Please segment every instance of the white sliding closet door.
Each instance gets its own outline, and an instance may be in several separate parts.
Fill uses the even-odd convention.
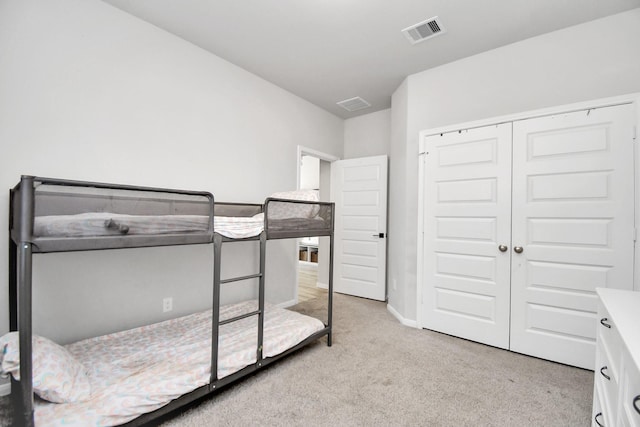
[[[511,206],[511,123],[427,137],[427,152],[424,156],[424,274],[425,286],[423,310],[424,326],[442,332],[504,348],[509,346],[510,253],[509,249]],[[503,245],[504,253],[498,248]]]
[[[595,287],[633,289],[634,231],[633,142],[632,132],[634,121],[632,105],[623,105],[513,122],[513,220],[512,245],[523,249],[521,253],[512,252],[512,271],[511,350],[580,367],[594,369],[597,300]]]

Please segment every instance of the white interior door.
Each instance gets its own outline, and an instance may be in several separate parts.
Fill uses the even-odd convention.
[[[511,123],[438,135],[426,138],[424,161],[424,208],[423,327],[503,348],[509,347],[510,259],[511,177]]]
[[[386,255],[387,199],[387,156],[375,156],[371,157],[336,161],[331,164],[331,198],[335,202],[334,281],[334,291],[382,301],[386,300]]]
[[[513,249],[522,248],[522,253],[512,252],[511,350],[589,369],[594,368],[597,300],[595,287],[632,289],[634,248],[633,128],[634,120],[631,104],[513,122],[513,220],[512,241]]]

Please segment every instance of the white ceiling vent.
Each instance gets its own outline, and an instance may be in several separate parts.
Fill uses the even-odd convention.
[[[371,106],[371,104],[360,97],[356,97],[352,98],[337,102],[337,106],[338,105],[350,112],[359,110],[367,108]]]
[[[437,16],[403,29],[402,31],[411,43],[415,44],[436,36],[444,33],[445,31]]]

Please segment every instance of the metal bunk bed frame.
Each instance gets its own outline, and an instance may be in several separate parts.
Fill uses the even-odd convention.
[[[266,240],[303,237],[300,231],[277,230],[270,232],[268,214],[269,202],[304,203],[308,202],[287,199],[267,198],[264,205],[250,204],[215,203],[212,193],[55,179],[30,176],[22,176],[19,184],[10,191],[9,238],[9,279],[10,331],[19,331],[20,359],[20,381],[11,380],[12,397],[14,408],[14,418],[27,427],[34,426],[33,388],[32,375],[32,254],[40,253],[108,249],[214,243],[214,282],[213,295],[211,373],[210,382],[170,402],[161,408],[140,416],[123,425],[130,426],[144,425],[207,395],[214,393],[228,385],[300,349],[326,335],[328,347],[332,344],[333,262],[334,236],[333,227],[335,216],[334,204],[329,202],[313,202],[313,204],[327,207],[330,213],[330,230],[317,231],[313,235],[330,237],[327,321],[324,328],[285,351],[272,357],[262,358],[265,292]],[[60,239],[56,241],[39,242],[33,235],[35,208],[35,182],[42,184],[165,193],[206,197],[209,201],[210,232],[167,236],[102,236],[91,239]],[[257,362],[221,379],[217,378],[218,358],[218,337],[220,325],[258,315]],[[248,206],[265,211],[265,228],[258,236],[240,239],[228,238],[214,232],[213,224],[215,205],[239,208]],[[221,254],[223,242],[258,241],[260,246],[259,273],[221,280]],[[229,319],[220,322],[220,292],[221,284],[258,278],[258,310]]]

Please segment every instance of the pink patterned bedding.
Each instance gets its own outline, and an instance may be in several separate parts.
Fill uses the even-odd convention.
[[[35,426],[108,426],[121,424],[159,408],[180,396],[208,383],[210,374],[211,342],[211,310],[101,337],[84,340],[64,347],[86,367],[91,387],[91,399],[84,402],[56,404],[37,399],[35,403]],[[274,356],[294,346],[312,334],[325,327],[320,320],[276,307],[268,307],[265,313],[263,353],[264,357]],[[257,316],[252,317],[220,326],[218,377],[223,378],[251,364],[256,362]],[[257,306],[256,300],[221,307],[221,320],[256,310]]]

